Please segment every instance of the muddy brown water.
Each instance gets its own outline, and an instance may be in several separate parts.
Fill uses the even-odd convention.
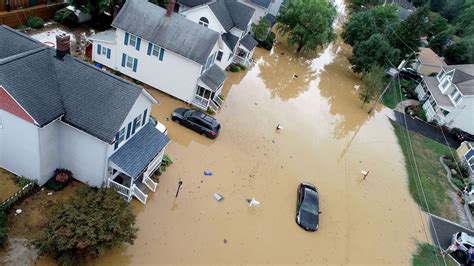
[[[424,220],[418,207],[409,195],[403,155],[388,119],[389,109],[378,106],[373,115],[367,115],[368,106],[361,109],[356,87],[361,84],[360,78],[352,73],[347,58],[351,50],[338,39],[318,55],[297,55],[280,40],[272,52],[257,49],[254,56],[255,65],[245,72],[230,73],[224,89],[225,106],[215,117],[221,121],[222,129],[217,140],[209,140],[167,119],[175,108],[185,106],[182,102],[155,90],[149,90],[161,103],[153,108],[153,115],[167,126],[172,141],[166,152],[175,162],[161,177],[157,192],[151,194],[145,207],[136,201],[132,202],[140,230],[134,245],[112,250],[96,261],[96,265],[141,264],[343,264],[409,264],[417,241],[428,241]],[[314,183],[320,191],[321,216],[319,230],[313,234],[304,231],[295,224],[296,188],[302,181]],[[254,197],[261,202],[261,206],[249,208],[246,199]],[[175,195],[179,179],[185,183],[176,200]],[[215,191],[226,198],[217,203],[212,196]],[[363,169],[371,171],[364,182],[360,173]],[[277,124],[284,126],[282,132],[274,132]],[[42,258],[38,264],[50,264],[51,260]],[[203,176],[205,170],[212,171],[212,176]]]

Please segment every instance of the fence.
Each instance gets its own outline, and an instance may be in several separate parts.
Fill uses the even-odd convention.
[[[19,200],[29,193],[31,192],[31,191],[36,185],[36,184],[32,182],[28,184],[27,184],[13,195],[11,196],[0,204],[0,208],[8,209]]]

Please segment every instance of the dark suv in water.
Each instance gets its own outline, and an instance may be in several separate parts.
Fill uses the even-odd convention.
[[[220,124],[216,119],[197,110],[193,110],[185,108],[176,108],[172,114],[172,120],[195,131],[200,134],[205,134],[209,138],[213,139],[217,137],[219,133],[220,129]]]
[[[298,188],[297,195],[297,202],[296,223],[302,228],[307,231],[314,231],[318,230],[319,226],[319,214],[321,213],[319,210],[319,196],[317,188],[313,185],[309,183],[301,183]]]

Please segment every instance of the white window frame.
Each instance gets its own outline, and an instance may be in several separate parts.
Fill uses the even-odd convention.
[[[135,134],[137,131],[137,129],[141,127],[142,121],[142,114],[138,115],[133,121],[134,125],[133,125],[135,128]]]
[[[210,21],[205,17],[201,17],[198,22],[198,24],[202,25],[206,27],[208,27],[209,23],[209,22],[206,22],[202,20],[204,18],[208,21]]]
[[[133,57],[126,55],[126,61],[125,66],[128,68],[133,69],[134,64],[134,60],[135,61]],[[129,64],[130,62],[130,66]]]
[[[102,54],[103,55],[107,55],[107,49],[109,49],[103,46],[102,47],[102,52],[101,50]]]
[[[152,53],[150,53],[154,56],[159,57],[160,53],[160,46],[153,44],[152,47]]]
[[[129,41],[128,45],[129,44],[131,46],[136,47],[137,40],[137,36],[136,36],[132,34],[130,34]]]
[[[453,97],[453,101],[456,105],[461,101],[462,97],[462,94],[458,92],[454,98]]]

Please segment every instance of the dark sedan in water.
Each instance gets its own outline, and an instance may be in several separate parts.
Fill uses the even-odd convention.
[[[209,138],[213,139],[217,137],[219,133],[220,129],[220,124],[216,119],[197,110],[193,110],[185,108],[176,108],[172,114],[172,120],[195,131],[200,134],[205,134]]]
[[[317,189],[314,185],[307,183],[301,183],[298,189],[297,194],[297,202],[296,223],[306,231],[314,231],[318,230],[319,226],[319,214],[321,213],[319,210],[319,197]]]

